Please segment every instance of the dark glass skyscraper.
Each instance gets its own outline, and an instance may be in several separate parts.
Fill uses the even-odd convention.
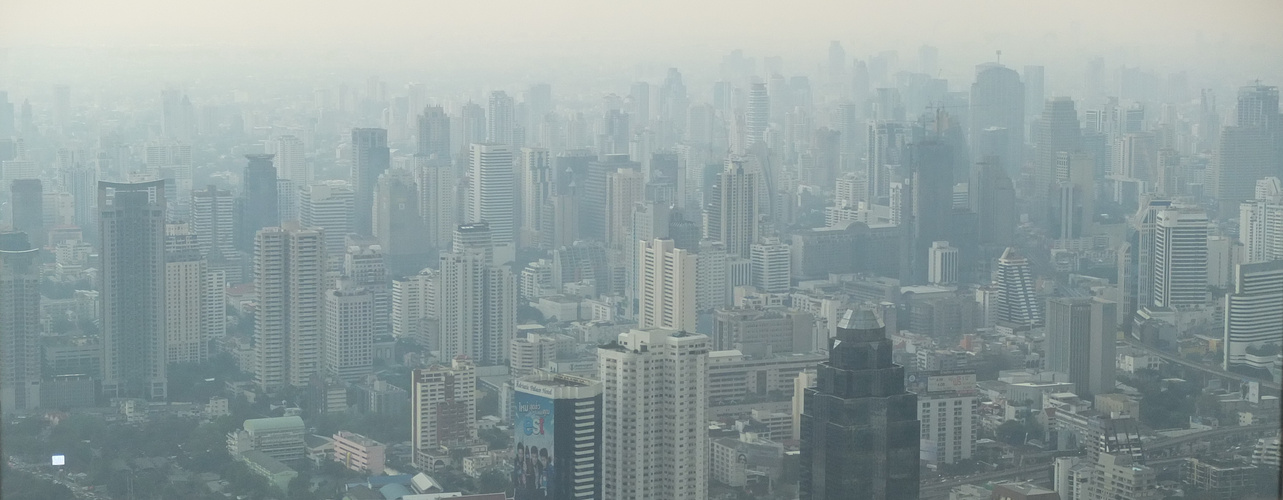
[[[104,375],[102,390],[104,397],[138,397],[162,401],[166,396],[167,379],[165,357],[165,254],[164,249],[166,204],[163,179],[140,183],[120,183],[98,182],[99,231],[102,241],[100,252],[103,361]]]
[[[279,226],[277,170],[273,165],[274,154],[251,154],[245,156],[248,160],[243,179],[240,225],[238,232],[238,249],[247,253],[252,252],[256,232],[262,228]]]
[[[375,186],[380,175],[390,168],[390,153],[387,143],[387,129],[359,128],[352,130],[351,142],[352,160],[351,180],[354,191],[355,217],[354,232],[366,236],[373,235],[373,206]]]
[[[919,496],[919,422],[917,418],[917,395],[904,390],[904,367],[892,363],[892,345],[885,335],[885,327],[872,310],[848,310],[839,321],[836,338],[830,340],[829,359],[817,367],[817,386],[806,390],[801,425],[800,499],[805,500],[858,499],[865,500],[916,500]]]

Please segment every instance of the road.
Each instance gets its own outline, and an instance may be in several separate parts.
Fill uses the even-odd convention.
[[[1170,362],[1218,376],[1222,378],[1234,381],[1252,381],[1259,382],[1262,387],[1278,391],[1283,390],[1280,385],[1272,381],[1226,371],[1222,369],[1190,361],[1141,343],[1128,337],[1125,342],[1130,346],[1150,353]]]
[[[920,488],[920,500],[932,500],[938,498],[946,498],[953,487],[965,484],[981,484],[1002,480],[1043,480],[1053,467],[1052,463],[1025,466],[1016,469],[995,471],[941,482],[924,482]],[[1256,426],[1224,427],[1172,438],[1159,438],[1143,445],[1147,451],[1158,450],[1187,443],[1192,441],[1219,438],[1235,434],[1270,431],[1279,428],[1275,425],[1254,425]],[[1184,457],[1150,461],[1147,465],[1154,466],[1181,461]]]
[[[71,490],[77,499],[90,500],[103,500],[105,497],[96,493],[85,490],[84,487],[57,474],[53,473],[53,466],[49,465],[36,465],[9,458],[10,464],[13,469],[25,472],[33,475],[42,480],[53,482],[66,487]]]

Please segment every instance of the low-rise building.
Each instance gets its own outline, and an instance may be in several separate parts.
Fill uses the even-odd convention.
[[[261,451],[255,450],[249,450],[235,455],[240,460],[245,463],[249,470],[255,474],[265,478],[271,484],[283,492],[287,491],[289,482],[298,476],[297,472],[280,461]]]
[[[1187,458],[1181,468],[1182,481],[1189,489],[1201,492],[1199,498],[1206,498],[1210,500],[1229,500],[1241,497],[1253,484],[1259,470],[1257,466],[1249,464],[1233,463],[1217,460],[1207,459]]]
[[[367,472],[373,475],[379,475],[383,473],[386,459],[386,446],[374,440],[359,434],[344,431],[340,431],[332,437],[334,444],[333,459],[352,471]]]
[[[304,421],[298,416],[281,417],[246,420],[243,424],[243,429],[231,432],[227,437],[228,452],[234,456],[240,453],[253,450],[260,451],[276,460],[286,463],[303,459],[306,447],[304,441]]]

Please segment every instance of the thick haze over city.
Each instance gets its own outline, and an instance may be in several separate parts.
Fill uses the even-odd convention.
[[[490,0],[0,0],[0,500],[395,500],[1257,500],[1282,498],[1283,328],[1283,0],[690,1]]]

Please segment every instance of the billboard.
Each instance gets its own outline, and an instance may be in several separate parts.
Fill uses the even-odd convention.
[[[516,391],[514,397],[516,409],[514,430],[516,449],[513,464],[513,483],[515,490],[514,500],[551,500],[557,498],[554,463],[554,399],[521,391]]]
[[[958,373],[946,373],[939,374],[931,374],[927,376],[927,392],[930,393],[950,391],[951,392],[967,392],[976,390],[976,376],[974,372]]]

